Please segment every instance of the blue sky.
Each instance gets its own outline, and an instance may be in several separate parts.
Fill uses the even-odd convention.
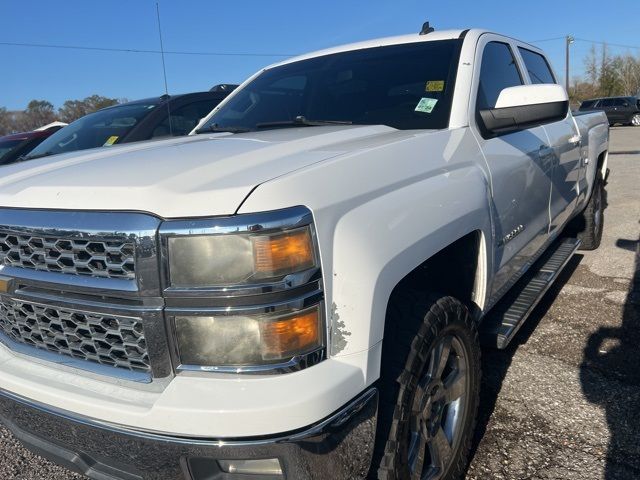
[[[578,38],[628,45],[639,45],[640,0],[582,1],[568,0],[480,0],[432,2],[413,0],[341,0],[303,1],[279,0],[265,1],[159,0],[165,50],[234,53],[294,54],[359,40],[418,31],[427,18],[437,29],[483,27],[528,41],[573,35]],[[161,94],[164,90],[161,60],[158,54],[90,51],[9,46],[0,45],[0,106],[22,110],[30,99],[48,99],[58,108],[66,99],[82,98],[95,93],[113,97],[134,99]],[[61,2],[34,0],[27,2],[1,0],[0,42],[29,43],[158,50],[159,46],[154,0],[112,0],[108,1],[68,0]],[[205,90],[218,83],[238,83],[261,67],[284,57],[277,56],[212,56],[166,55],[166,65],[170,93]],[[559,75],[564,76],[564,41],[560,39],[537,44],[547,51]],[[577,42],[572,47],[572,71],[579,74],[583,68],[582,59],[591,46],[586,42]],[[640,49],[613,47],[613,53],[631,52],[640,55]]]

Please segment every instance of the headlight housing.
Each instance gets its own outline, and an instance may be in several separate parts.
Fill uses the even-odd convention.
[[[196,287],[220,287],[256,283],[279,278],[315,267],[316,261],[313,242],[309,225],[287,231],[266,233],[227,234],[219,234],[169,237],[168,242],[169,268],[170,286],[183,288]]]
[[[317,305],[300,311],[283,314],[244,314],[197,316],[175,316],[176,337],[179,357],[182,365],[197,365],[214,370],[218,367],[239,367],[255,365],[271,365],[289,361],[293,358],[316,351],[323,346],[323,338],[319,307]]]
[[[233,372],[266,372],[289,371],[310,366],[325,357],[326,324],[324,316],[322,283],[318,250],[311,212],[303,206],[278,211],[198,220],[164,222],[160,231],[164,260],[165,276],[164,295],[172,340],[174,360],[178,371],[187,370]]]

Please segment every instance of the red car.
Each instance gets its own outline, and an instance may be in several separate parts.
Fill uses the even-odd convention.
[[[23,132],[0,137],[0,165],[5,165],[16,162],[22,156],[27,154],[44,140],[60,129],[64,124],[59,123],[50,127],[44,129],[40,129],[28,132]]]

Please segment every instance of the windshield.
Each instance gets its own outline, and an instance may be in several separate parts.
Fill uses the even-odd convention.
[[[109,146],[115,144],[125,136],[147,115],[158,105],[149,102],[140,104],[128,104],[108,108],[85,116],[73,122],[67,126],[59,130],[45,140],[25,158],[31,158],[104,146]]]
[[[266,70],[231,98],[202,127],[199,132],[221,130],[240,131],[315,125],[325,122],[341,122],[349,124],[381,124],[400,129],[440,129],[448,126],[460,40],[445,40],[379,47],[338,53],[299,61]]]
[[[4,155],[12,150],[17,146],[21,144],[25,140],[19,139],[17,140],[6,140],[4,141],[0,140],[0,161]]]

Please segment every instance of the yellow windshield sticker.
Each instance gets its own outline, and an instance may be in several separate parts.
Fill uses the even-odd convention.
[[[437,81],[427,81],[426,84],[425,90],[428,92],[440,92],[444,90],[444,88],[445,82],[441,80]]]
[[[419,102],[415,108],[415,112],[431,113],[438,101],[437,99],[423,97]]]
[[[119,137],[117,136],[110,136],[106,141],[103,146],[109,146],[113,145],[117,141]]]

